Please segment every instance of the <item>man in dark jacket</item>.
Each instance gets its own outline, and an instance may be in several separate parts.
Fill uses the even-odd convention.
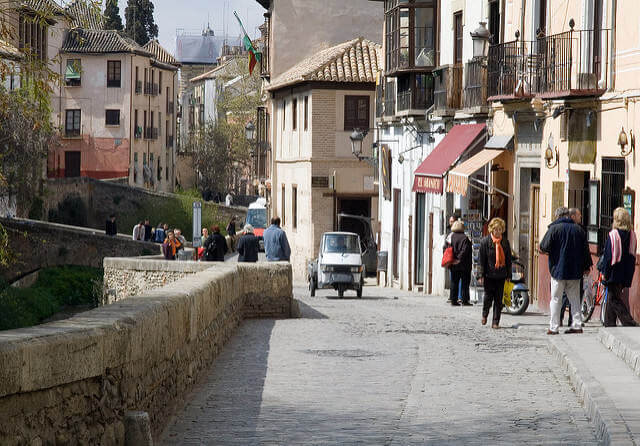
[[[144,241],[149,241],[151,240],[152,230],[149,219],[145,219],[144,224],[145,231],[144,234]]]
[[[572,325],[565,333],[582,333],[580,307],[580,281],[583,276],[591,267],[592,263],[585,231],[571,219],[567,207],[556,208],[555,219],[549,226],[547,231],[540,244],[540,251],[549,255],[549,268],[551,275],[550,323],[547,334],[553,335],[558,334],[563,294],[565,292],[570,303],[572,314]]]
[[[258,239],[253,232],[253,227],[248,223],[244,228],[244,234],[240,238],[237,245],[238,258],[238,262],[258,262],[259,243]]]
[[[451,226],[451,233],[447,240],[445,247],[452,246],[454,256],[457,261],[457,263],[450,266],[451,277],[450,296],[451,305],[458,306],[458,294],[461,294],[462,305],[471,306],[469,288],[471,279],[472,261],[472,246],[470,241],[464,232],[464,224],[461,220],[457,220]]]
[[[227,246],[226,242],[225,237],[220,234],[220,229],[218,225],[214,225],[211,229],[211,235],[207,239],[204,244],[206,260],[209,261],[220,261],[224,262],[225,258],[224,257],[227,251]]]
[[[105,231],[106,235],[111,236],[116,236],[117,234],[117,227],[116,218],[115,214],[111,214],[106,222],[105,227]]]

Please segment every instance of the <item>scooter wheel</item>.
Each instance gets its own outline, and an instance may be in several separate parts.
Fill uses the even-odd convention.
[[[511,296],[511,306],[506,308],[507,314],[518,315],[522,315],[527,309],[529,305],[529,295],[528,291],[522,290],[513,290]]]

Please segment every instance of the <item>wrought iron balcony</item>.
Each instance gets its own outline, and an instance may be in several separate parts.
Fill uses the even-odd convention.
[[[135,94],[140,95],[138,94],[142,94],[142,81],[136,81],[135,86]]]
[[[487,74],[489,100],[511,99],[538,95],[544,98],[555,98],[577,96],[597,96],[603,94],[609,85],[608,69],[610,29],[592,30],[574,30],[572,26],[569,31],[548,36],[541,36],[534,41],[525,41],[519,40],[491,46],[489,50]],[[574,25],[571,19],[570,26]]]
[[[453,114],[457,110],[461,108],[462,90],[462,83],[463,65],[449,65],[437,68],[434,72],[434,112],[438,114]]]

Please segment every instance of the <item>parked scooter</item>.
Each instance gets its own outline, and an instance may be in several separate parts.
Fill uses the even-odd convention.
[[[515,255],[512,260],[512,274],[511,281],[514,285],[511,295],[511,306],[505,306],[505,310],[508,314],[517,315],[522,315],[527,310],[530,301],[529,294],[529,290],[525,280],[525,267],[518,259]]]

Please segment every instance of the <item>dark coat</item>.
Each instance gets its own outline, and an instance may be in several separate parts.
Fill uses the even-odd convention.
[[[460,262],[450,267],[451,271],[471,271],[472,267],[472,245],[469,239],[464,232],[452,232],[450,236],[450,243],[446,243],[445,249],[450,245],[453,249],[454,257]]]
[[[145,234],[144,239],[145,241],[149,241],[151,240],[152,232],[152,227],[149,223],[149,225],[144,224],[145,230]]]
[[[611,264],[612,256],[612,249],[610,237],[606,237],[604,251],[598,262],[597,268],[603,275],[606,284],[620,284],[626,288],[631,286],[635,269],[635,255],[629,253],[630,237],[630,231],[618,230],[621,239],[622,253],[621,261],[612,266]]]
[[[238,257],[238,262],[258,262],[259,245],[259,241],[257,237],[252,233],[248,233],[240,237],[237,245]]]
[[[115,221],[112,222],[110,219],[107,219],[105,225],[105,231],[106,235],[113,236],[117,235],[117,222]]]
[[[540,250],[549,255],[549,269],[553,278],[557,280],[578,280],[582,278],[585,271],[592,267],[592,262],[586,235],[585,231],[577,224],[573,222],[570,218],[560,218],[549,225],[548,229],[540,244]]]
[[[226,242],[225,237],[218,233],[212,233],[207,239],[204,244],[206,260],[209,261],[225,261],[224,257],[227,251],[227,246]]]
[[[505,266],[500,268],[496,269],[495,265],[496,259],[496,250],[490,234],[481,240],[479,249],[478,264],[478,274],[480,277],[492,279],[504,279],[511,278],[512,272],[512,260],[510,243],[504,235],[502,239],[501,244],[505,257]]]

